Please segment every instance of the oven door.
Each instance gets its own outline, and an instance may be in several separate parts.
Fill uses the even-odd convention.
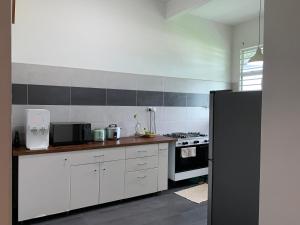
[[[194,170],[200,169],[209,167],[208,166],[208,144],[203,144],[205,145],[198,145],[182,147],[176,147],[175,160],[175,173],[179,173]],[[187,157],[183,157],[182,152],[182,151],[187,148],[195,148],[197,153],[192,155],[194,156]]]

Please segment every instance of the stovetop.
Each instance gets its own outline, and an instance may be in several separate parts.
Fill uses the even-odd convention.
[[[204,134],[200,132],[188,132],[190,133],[176,132],[178,133],[165,134],[164,136],[175,138],[177,138],[176,147],[188,146],[197,145],[208,144],[209,142],[209,138],[207,134]]]
[[[199,138],[208,137],[208,135],[206,134],[204,134],[200,132],[190,132],[186,133],[182,132],[178,132],[174,133],[166,134],[164,136],[180,139],[186,139]]]

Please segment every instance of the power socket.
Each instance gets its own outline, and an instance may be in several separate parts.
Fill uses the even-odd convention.
[[[148,112],[156,112],[157,111],[156,107],[147,107],[146,110]]]

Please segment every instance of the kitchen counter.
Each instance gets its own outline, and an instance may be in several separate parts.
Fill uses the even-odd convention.
[[[124,137],[117,141],[111,140],[107,140],[104,142],[91,142],[86,144],[76,145],[59,146],[57,147],[49,146],[48,150],[27,150],[26,147],[13,148],[13,156],[31,155],[42,154],[56,153],[63,152],[71,152],[76,151],[89,150],[107,148],[121,147],[130,146],[143,145],[152,144],[165,143],[176,142],[177,139],[161,136],[157,136],[153,138],[133,137]]]

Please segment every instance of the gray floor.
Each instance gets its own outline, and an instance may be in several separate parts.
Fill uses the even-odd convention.
[[[207,225],[207,203],[197,204],[183,198],[174,194],[174,190],[159,194],[127,202],[122,202],[118,204],[91,209],[62,216],[58,218],[46,219],[48,220],[31,222],[30,224],[39,225]]]

